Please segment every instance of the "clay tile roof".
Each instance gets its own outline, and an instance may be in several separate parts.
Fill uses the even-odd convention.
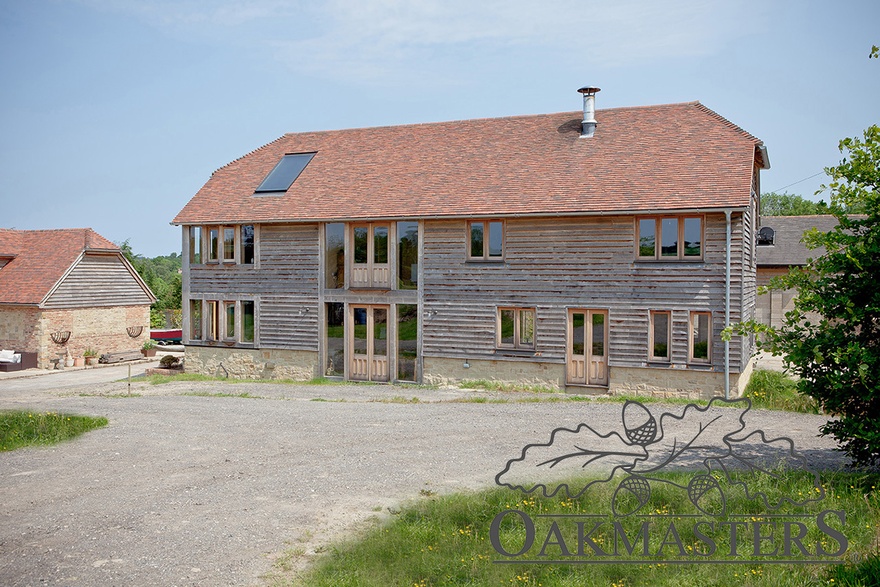
[[[40,304],[46,296],[85,250],[119,251],[119,247],[90,229],[25,230],[0,229],[0,295],[0,304]]]
[[[701,104],[696,102],[671,105],[600,110],[595,114],[599,125],[593,138],[580,138],[581,112],[288,134],[218,169],[172,222],[179,224],[482,216],[582,214],[606,212],[741,207],[748,206],[755,163],[764,164],[760,141]],[[317,153],[287,192],[275,195],[253,195],[256,188],[285,154]]]

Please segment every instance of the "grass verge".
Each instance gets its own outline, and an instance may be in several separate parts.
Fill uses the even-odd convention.
[[[108,420],[103,417],[94,417],[50,412],[8,411],[0,411],[0,451],[9,451],[28,446],[37,445],[52,445],[75,437],[88,431],[108,425]]]
[[[780,372],[767,370],[755,370],[752,375],[744,391],[744,396],[751,399],[753,407],[767,409],[791,411],[805,413],[819,414],[820,412],[815,400],[798,392],[796,381]]]
[[[814,555],[820,546],[830,553],[840,549],[840,543],[817,529],[816,514],[827,509],[847,512],[845,525],[832,516],[833,526],[847,537],[847,551],[838,558],[847,564],[765,564],[743,561],[744,555],[752,556],[756,531],[762,554],[777,551],[775,558],[807,558],[785,537],[801,533],[796,523],[784,531],[784,523],[765,517],[763,508],[742,496],[729,495],[728,512],[745,512],[750,518],[702,518],[715,525],[701,527],[717,544],[713,560],[728,560],[734,564],[691,564],[705,559],[708,546],[694,531],[696,510],[685,492],[676,487],[656,489],[640,511],[654,517],[599,518],[604,525],[591,531],[597,520],[574,516],[604,512],[615,497],[616,482],[593,485],[581,499],[546,498],[498,488],[482,492],[425,497],[382,522],[376,520],[358,538],[329,547],[303,574],[293,577],[280,571],[270,580],[274,586],[396,586],[419,587],[455,585],[470,587],[508,585],[552,587],[635,586],[683,587],[713,585],[784,587],[830,585],[877,585],[880,503],[876,489],[880,484],[878,475],[837,473],[823,476],[824,500],[808,508],[810,517],[799,518],[807,529],[800,543]],[[530,564],[499,554],[491,545],[490,532],[495,516],[507,510],[520,510],[535,523],[533,546],[519,560],[580,561],[577,565],[560,563]],[[648,551],[658,560],[635,564],[581,564],[603,560],[586,542],[579,547],[579,535],[587,534],[605,553],[614,553],[616,532],[610,530],[617,520],[639,555],[642,544],[639,534],[642,523],[650,523]],[[525,544],[527,533],[519,515],[507,514],[498,528],[498,539],[511,553]],[[791,495],[815,490],[808,475],[788,474],[774,487]],[[729,525],[733,520],[741,524],[738,537],[731,539]],[[289,552],[286,561],[306,555],[301,550]],[[671,557],[685,561],[684,565],[658,562]],[[621,541],[618,560],[629,558]],[[662,476],[681,482],[683,473]],[[737,544],[737,556],[730,555],[732,541]],[[676,530],[670,535],[669,524],[674,522]]]

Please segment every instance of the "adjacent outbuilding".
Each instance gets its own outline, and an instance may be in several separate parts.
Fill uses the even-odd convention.
[[[65,356],[82,357],[88,348],[103,354],[139,349],[150,334],[150,306],[156,298],[117,246],[88,227],[83,229],[27,230],[0,229],[0,348],[18,352],[37,353],[37,367],[50,369],[53,361]]]

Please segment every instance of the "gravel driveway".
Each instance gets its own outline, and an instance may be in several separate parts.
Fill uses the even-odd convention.
[[[522,402],[528,395],[386,386],[175,383],[158,386],[134,384],[135,397],[118,397],[127,390],[123,382],[51,390],[51,377],[47,377],[44,390],[9,392],[0,381],[0,408],[25,408],[107,416],[110,425],[62,445],[0,453],[0,584],[92,586],[263,585],[275,559],[290,547],[311,551],[331,539],[342,537],[360,522],[428,489],[439,493],[493,486],[495,474],[528,443],[545,442],[553,428],[588,422],[613,428],[620,422],[621,404],[566,402]],[[842,462],[831,441],[815,437],[823,417],[753,410],[747,421],[771,434],[792,437],[798,450],[827,467],[839,468]],[[474,397],[507,401],[475,404]]]

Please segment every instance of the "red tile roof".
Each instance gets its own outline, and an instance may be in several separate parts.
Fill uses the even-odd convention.
[[[105,250],[120,251],[119,247],[90,229],[37,230],[22,230],[0,229],[0,262],[11,258],[8,263],[0,268],[0,304],[40,304],[46,296],[77,260],[84,250]]]
[[[597,110],[598,128],[593,138],[580,138],[580,112],[331,131],[287,134],[218,170],[172,221],[177,224],[401,218],[565,214],[706,208],[745,207],[749,202],[753,171],[760,141],[698,102],[658,106]],[[285,153],[317,153],[288,191],[280,195],[254,195],[254,191]]]

